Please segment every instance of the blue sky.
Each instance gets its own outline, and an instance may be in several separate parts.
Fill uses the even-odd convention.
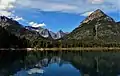
[[[101,9],[102,10],[108,15],[114,19],[116,21],[120,21],[120,0],[0,0],[0,15],[4,15],[8,17],[12,17],[13,19],[17,21],[21,24],[25,26],[29,26],[38,27],[38,26],[49,29],[50,30],[56,32],[60,30],[62,30],[66,32],[70,32],[75,28],[79,26],[81,21],[83,20],[90,14],[97,9]]]

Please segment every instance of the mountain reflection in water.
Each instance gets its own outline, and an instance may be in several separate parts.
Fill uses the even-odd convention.
[[[10,76],[8,75],[15,76],[118,76],[118,75],[120,72],[120,52],[90,52],[72,51],[45,51],[33,52],[35,51],[27,52],[19,52],[13,53],[13,51],[11,52],[1,52],[0,55],[0,76]]]

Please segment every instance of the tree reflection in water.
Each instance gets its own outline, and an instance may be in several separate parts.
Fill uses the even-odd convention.
[[[24,68],[24,61],[26,54],[27,56],[27,51],[26,50],[22,51],[24,50],[20,51],[22,50],[16,50],[18,51],[14,50],[0,50],[0,76],[8,76],[12,74],[16,73],[16,71],[18,71],[22,68]]]
[[[27,58],[28,62],[27,60],[27,64],[30,64],[34,62],[37,63],[35,62],[39,62],[39,60],[41,60],[45,58],[47,59],[47,64],[45,63],[46,65],[43,66],[48,66],[48,63],[49,65],[51,60],[54,61],[55,61],[54,57],[58,57],[59,60],[58,60],[58,62],[60,66],[64,63],[66,63],[63,61],[69,62],[76,68],[81,72],[82,76],[85,76],[83,75],[88,76],[86,75],[91,76],[117,76],[119,74],[120,66],[120,52],[89,52],[73,51],[53,51],[55,52],[49,51],[48,52],[46,51],[42,52],[33,52],[29,53],[29,54]],[[29,55],[31,55],[32,53],[33,57],[31,56],[32,58],[29,57]],[[61,58],[61,61],[59,61],[60,60]]]
[[[5,73],[6,71],[6,75],[3,76],[7,76],[7,74],[13,74],[22,68],[29,69],[27,68],[37,67],[41,67],[39,68],[46,67],[50,64],[55,63],[59,64],[59,66],[63,66],[62,65],[69,62],[72,65],[77,69],[78,69],[81,74],[83,74],[80,76],[117,76],[119,74],[120,66],[120,52],[88,52],[74,51],[70,50],[72,51],[42,51],[40,52],[34,51],[29,52],[25,53],[27,52],[17,54],[19,53],[13,55],[13,53],[7,54],[1,52],[0,59],[0,76],[2,76],[4,70]]]

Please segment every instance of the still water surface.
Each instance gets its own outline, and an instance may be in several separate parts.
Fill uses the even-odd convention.
[[[19,58],[19,60],[15,60],[14,63],[11,64],[9,68],[6,68],[2,67],[3,69],[1,70],[0,68],[0,76],[8,76],[8,74],[12,76],[119,76],[120,70],[120,52],[90,52],[72,51],[53,51],[43,51],[45,52],[41,51],[43,52],[27,52],[27,54],[21,54],[26,56],[22,57],[24,58]],[[2,71],[4,70],[5,72]]]

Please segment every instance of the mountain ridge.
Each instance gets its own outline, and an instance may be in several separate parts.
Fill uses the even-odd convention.
[[[41,27],[36,27],[28,26],[24,26],[20,24],[18,24],[20,23],[16,21],[11,18],[9,18],[5,16],[0,16],[0,26],[2,27],[9,32],[12,32],[10,33],[17,35],[15,36],[25,37],[25,35],[27,39],[28,37],[28,39],[33,36],[34,37],[39,37],[43,39],[43,38],[47,39],[51,39],[49,40],[54,39],[58,39],[59,38],[55,32],[56,37],[55,35],[55,37],[51,35],[53,34],[49,33],[53,31],[49,31],[48,29],[45,29]],[[62,34],[62,36],[60,38],[64,36]]]
[[[65,33],[61,30],[60,30],[56,33],[53,32],[47,29],[45,29],[41,27],[35,27],[29,26],[25,26],[26,29],[32,30],[37,32],[42,36],[46,38],[59,39],[66,35],[68,33]]]

